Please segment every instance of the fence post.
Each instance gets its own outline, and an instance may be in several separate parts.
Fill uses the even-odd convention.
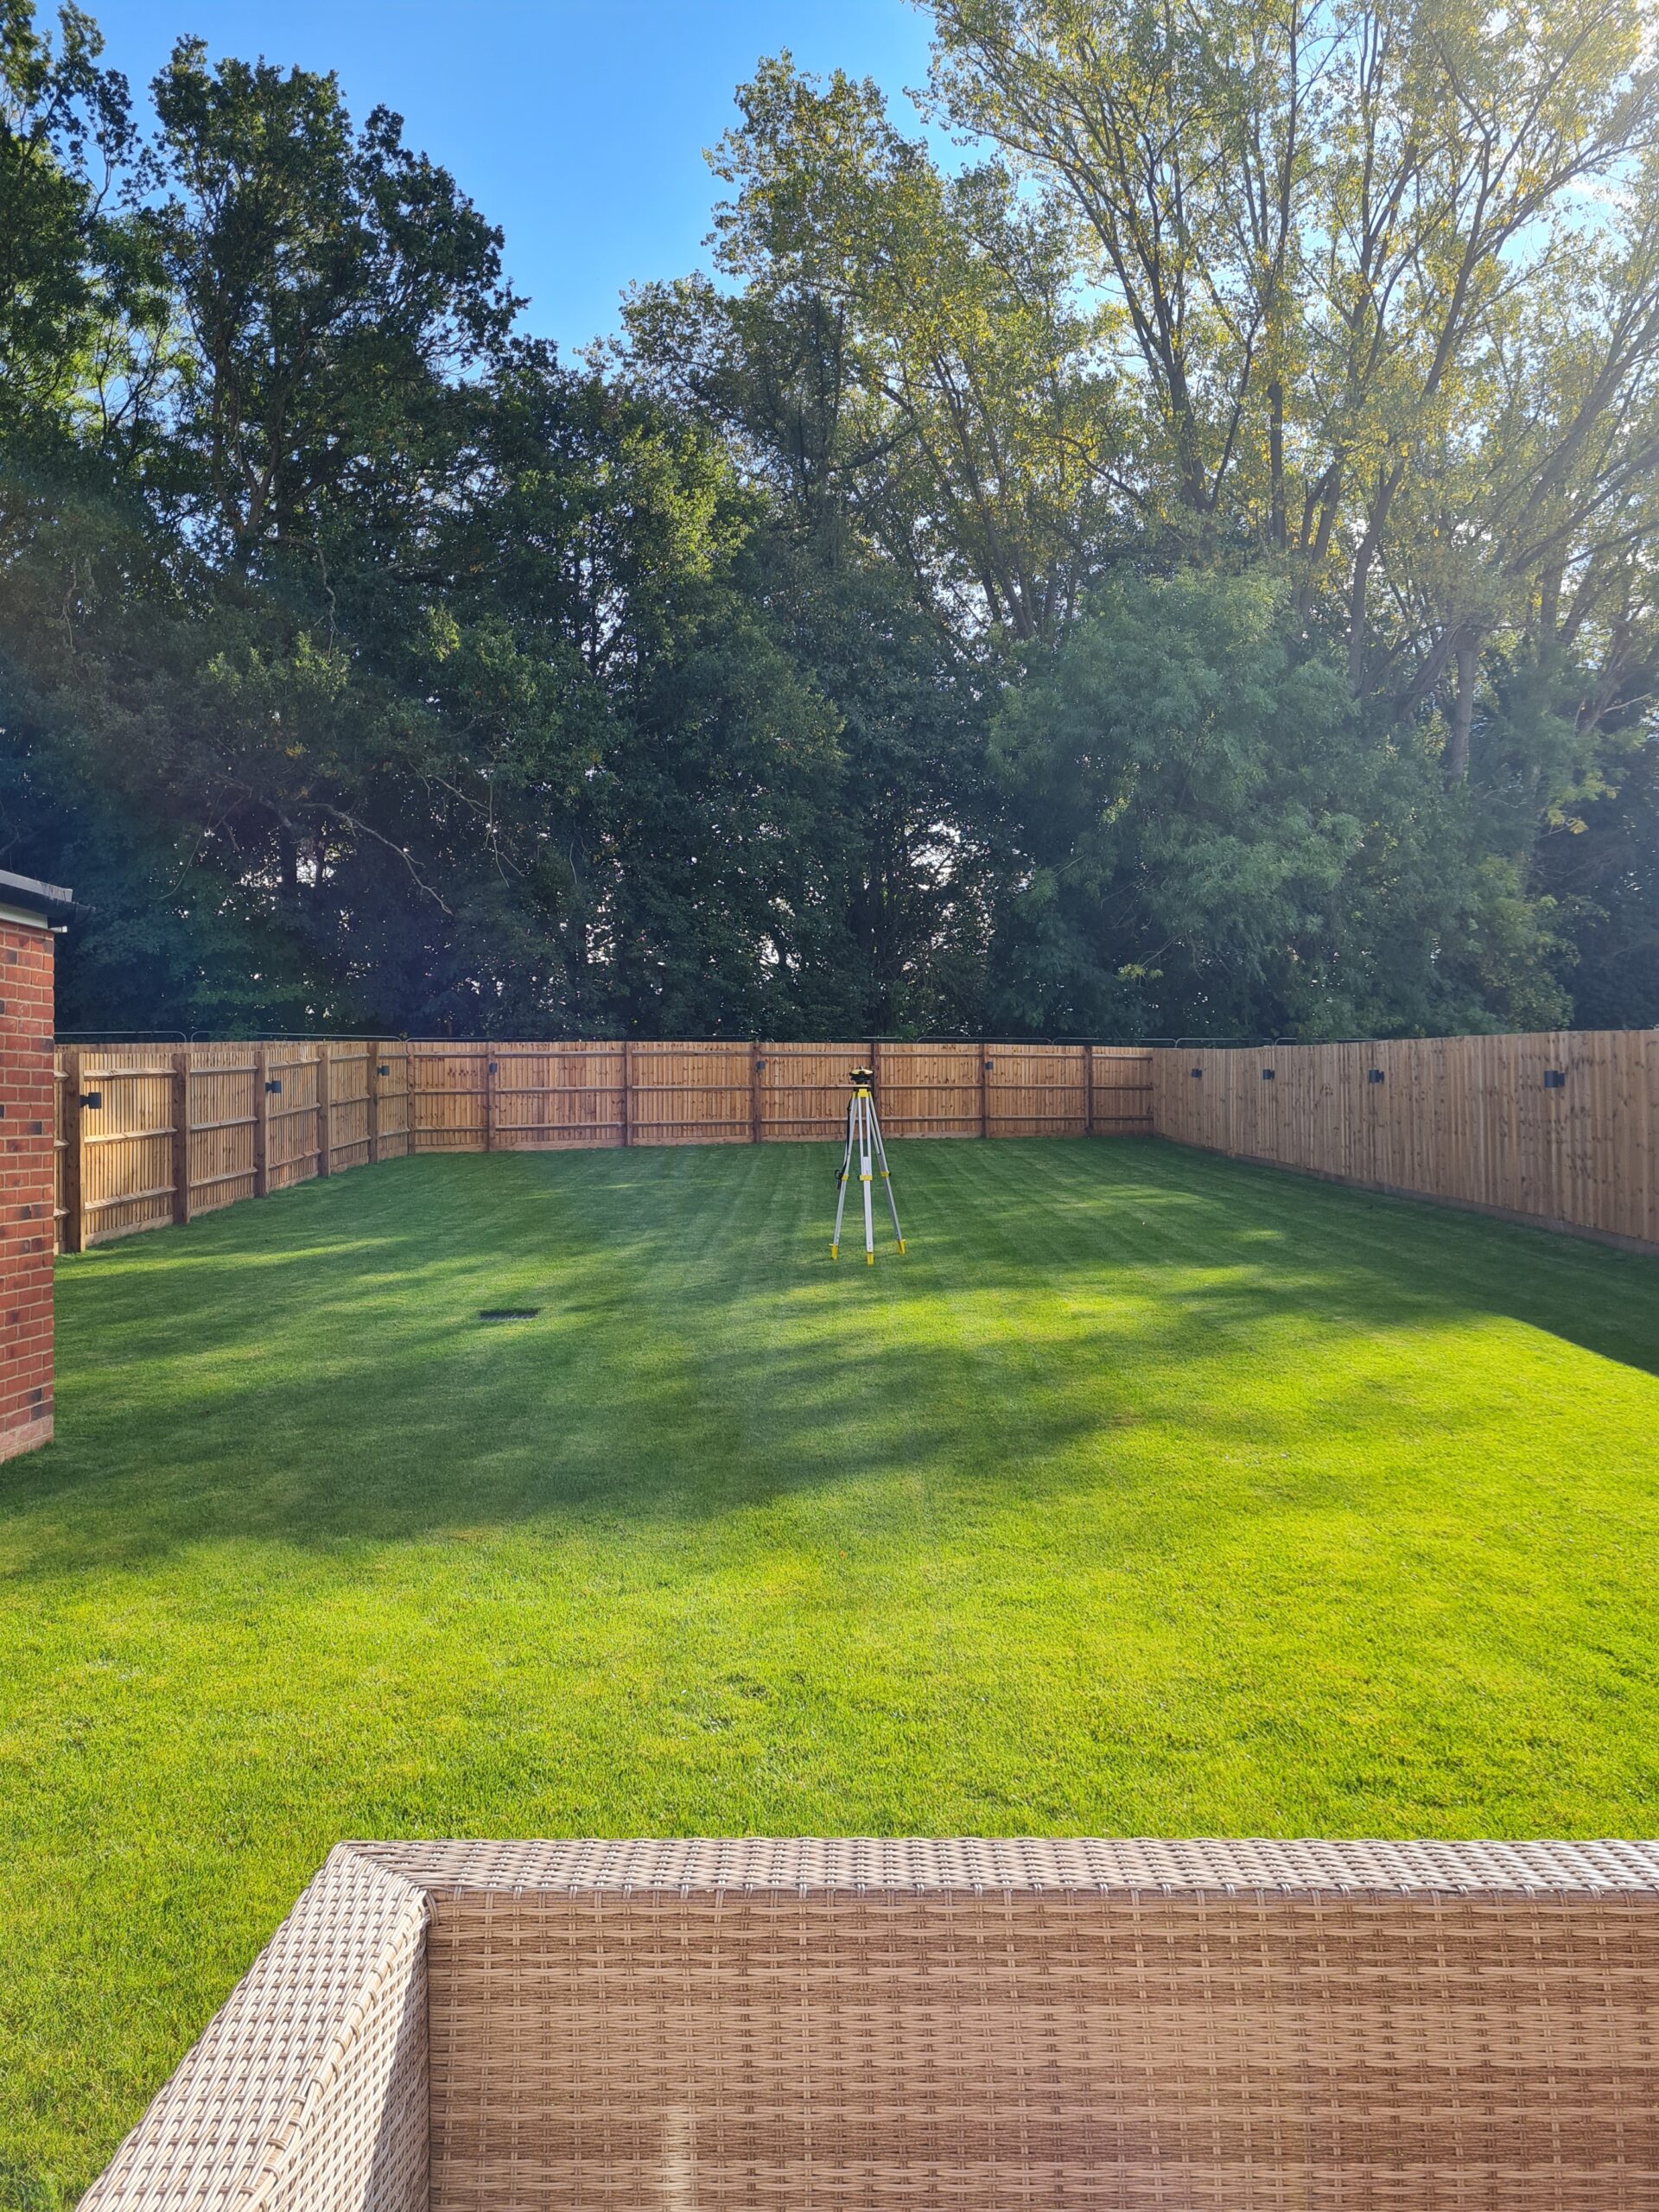
[[[393,1076],[394,1088],[391,1094],[394,1099],[401,1098],[403,1128],[401,1135],[402,1149],[398,1157],[408,1157],[414,1154],[415,1112],[414,1052],[405,1039],[398,1052],[388,1052],[388,1058],[394,1067],[401,1060],[401,1093],[395,1087],[397,1077]]]
[[[253,1067],[252,1166],[255,1198],[269,1195],[269,1062],[267,1047],[262,1044],[256,1048]]]
[[[379,1160],[378,1065],[379,1055],[378,1045],[372,1039],[365,1051],[365,1133],[368,1164],[378,1164]]]
[[[757,1144],[761,1141],[763,1122],[762,1085],[763,1064],[760,1056],[760,1041],[751,1039],[751,1087],[750,1141]]]
[[[880,1039],[872,1039],[869,1063],[872,1073],[872,1089],[878,1113],[880,1109],[880,1087],[881,1073],[881,1046]]]
[[[982,1140],[988,1135],[988,1089],[987,1079],[988,1067],[985,1041],[982,1039],[977,1045],[978,1062],[978,1089],[979,1134]]]
[[[321,1178],[328,1176],[332,1171],[333,1136],[333,1116],[330,1058],[326,1043],[319,1040],[315,1065],[317,1141],[317,1175]]]
[[[171,1149],[173,1193],[173,1219],[175,1224],[188,1224],[192,1217],[191,1157],[191,1054],[188,1046],[173,1054],[171,1084]]]
[[[493,1047],[486,1047],[485,1091],[485,1150],[492,1153],[496,1147],[498,1107],[497,1091],[499,1063]]]
[[[85,1248],[82,1195],[81,1090],[81,1053],[73,1047],[65,1053],[62,1123],[64,1143],[63,1204],[64,1212],[61,1231],[61,1249],[67,1253],[79,1253]]]
[[[620,1145],[626,1149],[632,1142],[631,1097],[632,1079],[632,1049],[631,1040],[624,1039],[622,1045],[622,1083],[620,1098]]]
[[[1084,1064],[1085,1116],[1085,1135],[1091,1137],[1095,1135],[1095,1120],[1096,1116],[1094,1046],[1086,1043],[1083,1047]]]

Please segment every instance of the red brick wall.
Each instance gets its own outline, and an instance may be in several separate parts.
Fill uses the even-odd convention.
[[[47,1441],[52,1434],[53,1400],[52,1279],[54,1194],[54,1109],[53,1063],[53,938],[48,931],[0,920],[0,1460]]]

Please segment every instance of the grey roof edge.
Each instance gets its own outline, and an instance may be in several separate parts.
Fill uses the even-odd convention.
[[[0,868],[0,905],[40,908],[47,917],[67,915],[75,910],[73,891],[67,887],[51,884]]]

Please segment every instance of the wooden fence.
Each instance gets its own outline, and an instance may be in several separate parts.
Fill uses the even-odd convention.
[[[836,1139],[843,1128],[849,1069],[872,1063],[885,1129],[893,1138],[1148,1135],[1387,1192],[1426,1198],[1659,1250],[1659,1031],[1449,1039],[1241,1049],[936,1043],[571,1043],[475,1045],[352,1041],[71,1048],[59,1052],[58,1241],[68,1251],[369,1162],[424,1152]]]
[[[1173,1141],[1385,1192],[1424,1198],[1659,1250],[1659,1031],[1567,1033],[1227,1050],[1162,1050],[1154,1056],[1154,1131]]]
[[[844,1128],[849,1069],[863,1060],[873,1065],[884,1126],[893,1138],[1151,1135],[1154,1054],[1144,1047],[883,1043],[856,1039],[832,1044],[585,1043],[465,1045],[319,1040],[253,1046],[67,1047],[58,1052],[58,1243],[70,1252],[354,1166],[413,1153],[834,1139]]]
[[[349,1167],[400,1156],[410,1149],[408,1046],[345,1043],[60,1048],[57,1057],[57,1211],[59,1249],[71,1252],[137,1230],[161,1226]]]

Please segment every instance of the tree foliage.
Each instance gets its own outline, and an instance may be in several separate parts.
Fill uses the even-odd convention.
[[[763,60],[711,162],[721,186],[710,270],[629,295],[621,342],[576,365],[523,334],[497,231],[384,109],[354,123],[332,76],[177,46],[139,111],[82,12],[0,0],[0,863],[76,881],[91,906],[65,962],[66,1018],[118,1027],[356,1026],[464,1032],[1347,1033],[1654,1019],[1656,464],[1659,464],[1659,84],[1633,0],[1536,0],[1496,14],[1464,0],[936,0],[931,110],[963,149],[947,161],[868,84]]]

